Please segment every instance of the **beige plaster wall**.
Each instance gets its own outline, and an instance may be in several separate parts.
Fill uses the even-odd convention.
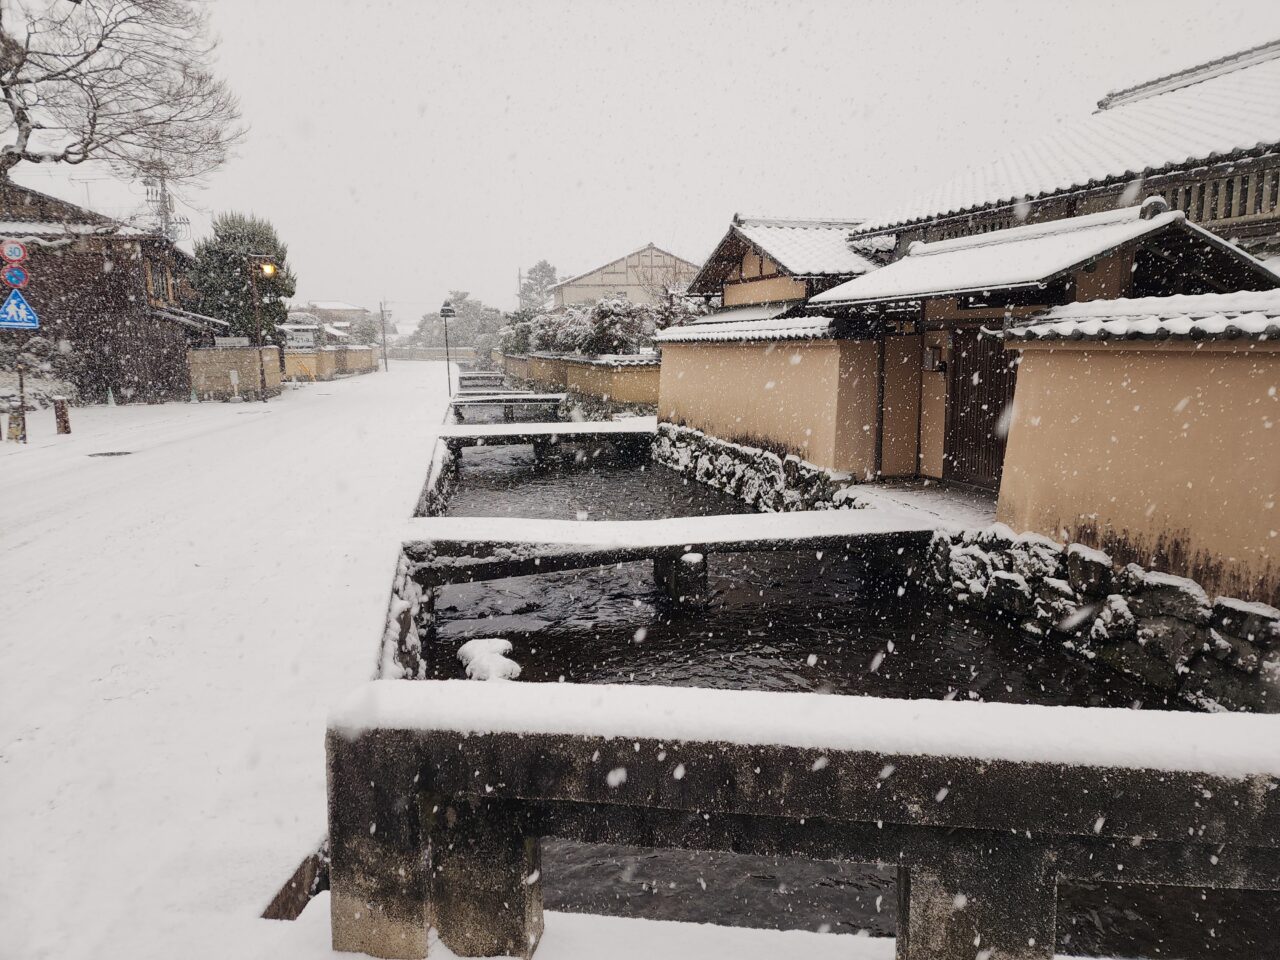
[[[885,338],[884,437],[882,451],[881,473],[886,477],[908,477],[916,475],[920,417],[921,383],[921,339],[917,336],[890,336]]]
[[[946,422],[946,410],[948,391],[948,373],[944,371],[922,371],[920,389],[920,464],[919,471],[922,476],[941,479],[943,475],[944,465]],[[927,331],[924,336],[925,345],[941,348],[944,359],[949,358],[951,343],[949,331]]]
[[[236,395],[248,399],[260,399],[260,371],[257,347],[231,347],[227,348],[190,348],[187,355],[192,388],[199,399],[226,400]],[[267,396],[275,396],[281,392],[280,356],[278,346],[262,347],[261,372],[265,374]],[[239,386],[232,386],[231,370],[236,370]]]
[[[839,392],[836,413],[833,462],[819,464],[848,472],[862,479],[875,479],[878,411],[877,406],[877,349],[874,341],[839,341]]]
[[[698,343],[664,345],[660,377],[658,411],[661,419],[685,424],[724,439],[782,448],[820,466],[866,475],[873,471],[876,427],[875,348],[872,342],[810,341],[749,344]]]
[[[722,288],[722,302],[725,307],[752,304],[796,300],[804,300],[807,296],[807,288],[805,282],[786,276],[776,276],[760,279],[752,279],[739,282],[727,282]]]
[[[1022,355],[997,517],[1015,529],[1093,544],[1111,552],[1113,557],[1192,577],[1213,592],[1280,603],[1280,507],[1280,404],[1274,392],[1280,380],[1280,344],[1194,344],[1169,342],[1141,346],[1082,344],[1028,347]]]
[[[832,340],[797,343],[726,344],[722,343],[667,344],[663,346],[658,411],[660,419],[682,423],[724,439],[782,447],[818,465],[836,467],[835,434],[836,410],[840,393],[840,344]]]

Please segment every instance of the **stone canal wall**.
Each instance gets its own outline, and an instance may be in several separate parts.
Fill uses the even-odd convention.
[[[778,512],[802,510],[858,508],[853,492],[855,481],[848,475],[818,467],[793,455],[782,456],[763,449],[722,440],[695,429],[668,423],[660,423],[652,448],[652,459],[658,463],[729,494],[761,511]]]
[[[1134,676],[1170,696],[1209,709],[1280,712],[1280,609],[1223,596],[1212,600],[1197,582],[1128,564],[1120,567],[1106,553],[1078,544],[1064,545],[1034,534],[1018,536],[1000,524],[983,530],[935,535],[929,552],[932,580],[956,603],[1016,623],[1029,635],[1063,645],[1104,666]]]

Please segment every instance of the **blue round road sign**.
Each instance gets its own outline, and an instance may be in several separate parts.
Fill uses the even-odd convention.
[[[3,279],[5,283],[14,288],[21,289],[27,285],[29,276],[25,268],[14,264],[9,264],[0,275]]]

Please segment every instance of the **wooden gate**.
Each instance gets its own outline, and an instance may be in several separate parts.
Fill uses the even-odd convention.
[[[952,335],[953,348],[951,365],[944,467],[944,478],[996,490],[999,485],[1005,451],[1008,416],[1005,411],[1013,401],[1018,356],[1016,352],[1006,352],[1000,339],[980,335],[976,328],[953,330]]]

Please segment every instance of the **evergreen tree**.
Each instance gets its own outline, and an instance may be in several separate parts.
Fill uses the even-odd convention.
[[[541,312],[550,295],[550,288],[557,283],[556,268],[543,258],[528,270],[522,283],[519,295],[519,304],[521,309],[536,312]]]
[[[270,222],[252,215],[229,212],[214,217],[212,236],[197,241],[191,280],[198,296],[197,311],[231,323],[230,335],[256,337],[256,322],[250,272],[258,262],[251,255],[269,257],[279,268],[272,278],[256,274],[255,280],[261,303],[264,343],[281,342],[275,326],[287,320],[286,299],[295,293],[297,279],[287,265],[287,248]]]
[[[455,316],[448,321],[449,337],[451,346],[482,346],[488,344],[502,326],[504,321],[503,314],[496,308],[485,305],[480,300],[470,298],[468,291],[450,291],[449,299],[455,311]],[[444,346],[444,323],[438,312],[424,314],[413,341],[426,346]]]

